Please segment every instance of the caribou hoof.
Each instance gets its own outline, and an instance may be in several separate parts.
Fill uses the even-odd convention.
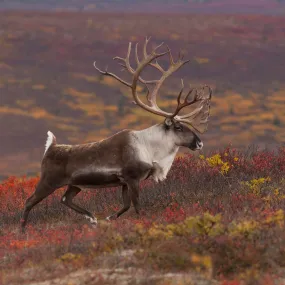
[[[116,219],[115,215],[111,215],[106,218],[107,221],[111,221]]]
[[[85,218],[89,220],[92,227],[97,227],[98,222],[96,218],[92,217],[86,215]]]

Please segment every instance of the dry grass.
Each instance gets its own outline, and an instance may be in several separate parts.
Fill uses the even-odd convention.
[[[59,200],[63,190],[58,191],[33,209],[26,235],[19,234],[18,224],[24,201],[33,190],[38,178],[10,178],[0,185],[1,220],[0,241],[0,271],[3,284],[76,284],[111,284],[115,279],[118,284],[171,284],[283,284],[278,283],[284,275],[285,234],[284,230],[285,186],[284,176],[285,166],[285,152],[282,147],[278,152],[258,151],[240,152],[230,147],[206,157],[195,158],[191,156],[177,159],[166,181],[159,184],[149,181],[143,182],[140,196],[143,210],[142,217],[136,217],[133,209],[116,221],[108,222],[103,218],[120,207],[119,190],[110,189],[86,192],[77,197],[77,202],[95,213],[100,220],[97,228],[91,228],[83,218],[61,205]]]

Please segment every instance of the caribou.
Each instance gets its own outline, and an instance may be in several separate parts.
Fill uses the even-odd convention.
[[[110,76],[130,88],[135,104],[148,112],[164,118],[163,122],[142,130],[123,130],[101,141],[76,145],[70,145],[58,144],[54,135],[49,130],[41,166],[41,176],[34,192],[26,201],[21,221],[21,228],[24,232],[29,213],[33,207],[57,189],[67,185],[66,191],[61,200],[62,203],[80,214],[84,215],[93,225],[97,225],[97,218],[93,214],[77,205],[73,202],[73,198],[80,193],[82,188],[96,188],[117,187],[121,186],[123,206],[120,210],[107,218],[109,220],[117,218],[128,210],[132,203],[137,214],[140,212],[139,193],[139,185],[141,181],[151,177],[157,182],[164,181],[171,167],[179,147],[185,147],[193,151],[202,149],[203,143],[196,133],[204,133],[207,129],[212,91],[210,87],[206,85],[200,88],[191,88],[187,94],[182,96],[184,89],[183,79],[181,82],[182,86],[178,95],[176,109],[172,113],[162,110],[157,103],[157,96],[163,83],[168,77],[191,60],[183,60],[183,56],[179,53],[178,61],[174,61],[170,48],[166,46],[165,52],[157,52],[164,44],[157,45],[149,54],[146,49],[150,38],[146,38],[143,48],[143,57],[140,61],[138,54],[138,43],[135,47],[135,58],[137,66],[134,70],[130,63],[130,58],[132,43],[129,44],[126,58],[115,57],[129,74],[133,75],[131,84],[112,73],[99,69],[94,61],[94,66],[99,73],[104,76]],[[142,78],[142,72],[146,67],[153,68],[162,74],[159,80],[147,80]],[[169,59],[168,69],[163,68],[157,59],[166,55]],[[139,98],[140,93],[147,93],[144,102]],[[147,88],[139,92],[137,87],[139,83]],[[190,106],[190,110],[185,114],[181,114],[181,110]]]

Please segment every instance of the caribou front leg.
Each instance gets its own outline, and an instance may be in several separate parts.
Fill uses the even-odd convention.
[[[152,173],[153,169],[153,165],[143,162],[137,162],[129,165],[126,168],[124,172],[125,176],[124,175],[124,180],[127,185],[130,197],[136,212],[138,216],[140,215],[140,211],[139,192],[139,182],[145,179]]]
[[[130,208],[132,202],[136,211],[137,215],[140,215],[139,191],[139,182],[149,176],[152,170],[153,166],[147,163],[143,162],[134,163],[130,164],[124,169],[123,174],[121,180],[124,184],[122,188],[123,206],[118,212],[106,218],[108,220],[112,220],[117,218],[124,213]]]
[[[131,181],[128,183],[129,193],[130,191],[131,200],[132,202],[136,212],[138,216],[140,215],[140,211],[139,194],[139,181],[133,180],[135,181]]]
[[[69,185],[64,195],[61,200],[61,203],[74,210],[79,213],[84,215],[86,219],[88,219],[93,226],[96,226],[97,224],[97,219],[88,211],[84,209],[73,203],[73,199],[77,194],[81,192],[81,189],[75,186],[71,185]]]
[[[123,207],[116,213],[106,218],[108,220],[112,220],[117,218],[128,210],[130,210],[129,209],[131,205],[131,199],[129,193],[128,186],[123,184],[122,189]]]

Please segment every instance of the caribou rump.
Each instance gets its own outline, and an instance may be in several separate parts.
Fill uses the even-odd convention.
[[[132,75],[132,83],[125,81],[116,75],[107,71],[100,70],[94,61],[94,66],[103,76],[111,76],[131,89],[134,103],[149,112],[165,118],[163,122],[140,131],[130,130],[124,130],[106,139],[96,142],[78,145],[69,145],[57,144],[55,136],[49,131],[41,167],[41,176],[34,193],[26,201],[21,221],[21,228],[24,232],[29,213],[33,207],[60,187],[67,185],[67,189],[61,200],[62,203],[79,213],[84,215],[93,225],[97,225],[97,219],[88,211],[73,203],[73,198],[80,192],[82,187],[93,188],[122,186],[123,208],[106,219],[114,219],[118,217],[129,209],[132,201],[137,215],[140,211],[139,196],[139,182],[152,176],[156,182],[164,180],[171,167],[179,147],[185,147],[194,151],[202,148],[203,144],[196,132],[204,133],[207,129],[212,91],[210,87],[206,85],[198,89],[192,88],[182,100],[184,85],[181,79],[182,87],[177,98],[177,107],[173,113],[163,111],[157,104],[156,98],[162,84],[172,73],[176,71],[190,60],[183,61],[183,57],[179,54],[179,59],[175,62],[168,46],[165,52],[160,53],[156,52],[163,44],[155,47],[149,55],[147,51],[147,45],[150,38],[146,38],[143,48],[143,58],[140,62],[138,55],[138,44],[135,48],[135,56],[137,68],[133,69],[130,63],[131,43],[129,45],[126,58],[115,57],[114,59],[121,61],[121,65]],[[156,80],[146,80],[141,77],[141,73],[148,65],[162,73],[161,79]],[[147,90],[146,98],[147,104],[140,100],[137,88],[138,83],[143,84]],[[170,63],[169,68],[165,71],[156,59],[168,54]],[[191,111],[183,115],[177,115],[181,110],[190,105]]]

